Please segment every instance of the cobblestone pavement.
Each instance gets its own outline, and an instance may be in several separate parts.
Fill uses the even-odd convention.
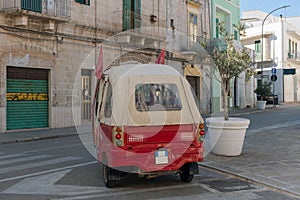
[[[254,181],[295,195],[300,198],[300,136],[299,132],[300,128],[300,124],[297,125],[291,126],[287,129],[286,127],[282,128],[278,128],[266,131],[254,132],[246,135],[243,152],[240,156],[234,157],[226,157],[209,154],[205,157],[206,162],[200,164],[215,169],[216,169]]]

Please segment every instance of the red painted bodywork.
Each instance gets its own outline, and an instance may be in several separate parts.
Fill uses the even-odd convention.
[[[130,167],[145,172],[177,170],[186,163],[193,162],[199,162],[203,161],[203,142],[199,142],[198,124],[174,125],[151,126],[143,127],[124,127],[124,145],[119,147],[112,143],[113,127],[101,123],[94,136],[94,140],[96,143],[98,156],[98,160],[113,168],[119,168]],[[155,151],[162,148],[168,151],[168,164],[155,164]],[[140,136],[143,135],[143,141],[129,141],[129,136],[137,134]],[[188,138],[189,141],[182,140],[181,133],[189,133],[193,136]]]

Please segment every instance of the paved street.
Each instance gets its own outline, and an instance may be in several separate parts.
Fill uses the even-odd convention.
[[[206,161],[203,165],[231,173],[282,190],[300,196],[300,160],[299,156],[300,152],[300,137],[299,133],[300,127],[300,107],[296,105],[287,105],[275,111],[271,110],[261,113],[255,113],[238,116],[250,118],[252,123],[247,132],[242,155],[237,157],[223,157],[210,154],[206,157]]]
[[[179,176],[165,176],[148,180],[140,178],[134,175],[128,175],[119,183],[117,188],[111,189],[104,187],[101,174],[101,165],[85,150],[77,136],[71,136],[67,137],[47,140],[0,145],[0,164],[1,168],[0,173],[0,199],[58,199],[109,199],[212,199],[264,199],[268,197],[274,197],[271,199],[294,199],[273,191],[260,185],[250,183],[222,173],[202,167],[200,167],[201,174],[196,176],[192,182],[187,184],[180,181]]]
[[[275,110],[271,109],[264,111],[248,110],[232,112],[231,115],[251,118],[252,123],[248,130],[242,155],[237,157],[223,157],[210,154],[205,158],[205,162],[200,164],[200,172],[190,184],[182,183],[178,176],[166,176],[148,180],[142,179],[134,175],[128,175],[119,183],[117,188],[109,189],[104,187],[101,174],[101,165],[87,152],[82,143],[74,133],[74,128],[45,130],[0,134],[0,199],[106,199],[230,199],[247,199],[251,200],[274,199],[295,199],[299,197],[300,175],[299,167],[300,163],[299,156],[299,131],[300,127],[299,118],[299,105],[285,105]],[[21,141],[37,140],[30,142],[21,142]],[[39,131],[42,137],[39,139]]]

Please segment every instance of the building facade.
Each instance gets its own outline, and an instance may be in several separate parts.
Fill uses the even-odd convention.
[[[94,72],[101,42],[103,44],[104,58],[104,66],[109,66],[123,62],[133,60],[143,63],[155,62],[160,49],[167,47],[166,40],[173,31],[180,32],[179,46],[187,48],[179,48],[177,54],[167,53],[166,58],[166,64],[172,65],[190,81],[201,104],[202,112],[208,112],[209,98],[207,91],[210,86],[203,84],[203,69],[208,66],[199,65],[196,69],[180,54],[188,48],[190,43],[201,44],[193,38],[210,39],[209,16],[209,2],[204,0],[155,0],[151,1],[131,0],[114,0],[110,1],[98,0],[21,0],[11,1],[1,0],[0,5],[0,39],[0,132],[23,129],[46,128],[56,128],[80,125],[91,120],[91,103],[95,81]],[[129,31],[134,29],[140,30],[146,28],[146,31]],[[134,51],[131,50],[134,43]]]
[[[243,13],[243,21],[246,26],[246,37],[242,38],[243,44],[249,48],[253,49],[256,53],[255,60],[257,67],[256,85],[260,84],[263,81],[271,81],[273,94],[278,96],[278,102],[295,102],[299,101],[300,94],[299,87],[300,82],[299,79],[299,75],[300,62],[298,46],[300,38],[300,33],[298,29],[297,30],[299,17],[286,18],[281,16],[278,17],[271,15],[266,19],[263,28],[263,33],[262,30],[262,22],[268,14],[261,11],[248,11]]]
[[[222,37],[220,34],[220,29],[219,24],[223,23],[225,28],[228,33],[234,37],[234,44],[237,49],[244,48],[240,42],[240,32],[238,29],[240,22],[240,0],[211,0],[211,24],[212,28],[211,35],[213,45],[218,42],[222,42]],[[254,107],[253,96],[248,93],[253,93],[252,86],[252,82],[246,83],[245,81],[245,77],[243,74],[239,77],[236,77],[231,83],[231,92],[228,103],[229,109],[238,108],[244,108],[248,106]],[[223,110],[223,106],[221,89],[219,73],[215,69],[212,79],[212,108],[213,112],[218,112]]]

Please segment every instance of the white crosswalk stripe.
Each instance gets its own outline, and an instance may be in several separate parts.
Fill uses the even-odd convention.
[[[0,175],[3,174],[20,171],[27,169],[36,168],[63,163],[65,163],[71,161],[75,161],[80,159],[83,157],[77,157],[73,156],[63,157],[54,158],[55,155],[45,155],[19,154],[6,154],[2,152],[0,154],[0,164],[1,168],[0,171]]]
[[[247,133],[248,136],[254,134],[258,133],[263,132],[269,131],[275,129],[282,128],[290,126],[298,125],[300,124],[300,120],[295,121],[289,122],[288,122],[280,124],[272,125],[273,126],[268,126],[256,129],[248,130]]]
[[[12,154],[10,155],[6,155],[0,156],[0,159],[5,159],[18,157],[27,155],[25,154]]]
[[[32,161],[34,160],[46,158],[53,157],[53,155],[39,155],[35,156],[31,156],[19,158],[15,159],[7,160],[0,161],[0,166],[3,165],[5,165],[17,163],[27,161]]]

